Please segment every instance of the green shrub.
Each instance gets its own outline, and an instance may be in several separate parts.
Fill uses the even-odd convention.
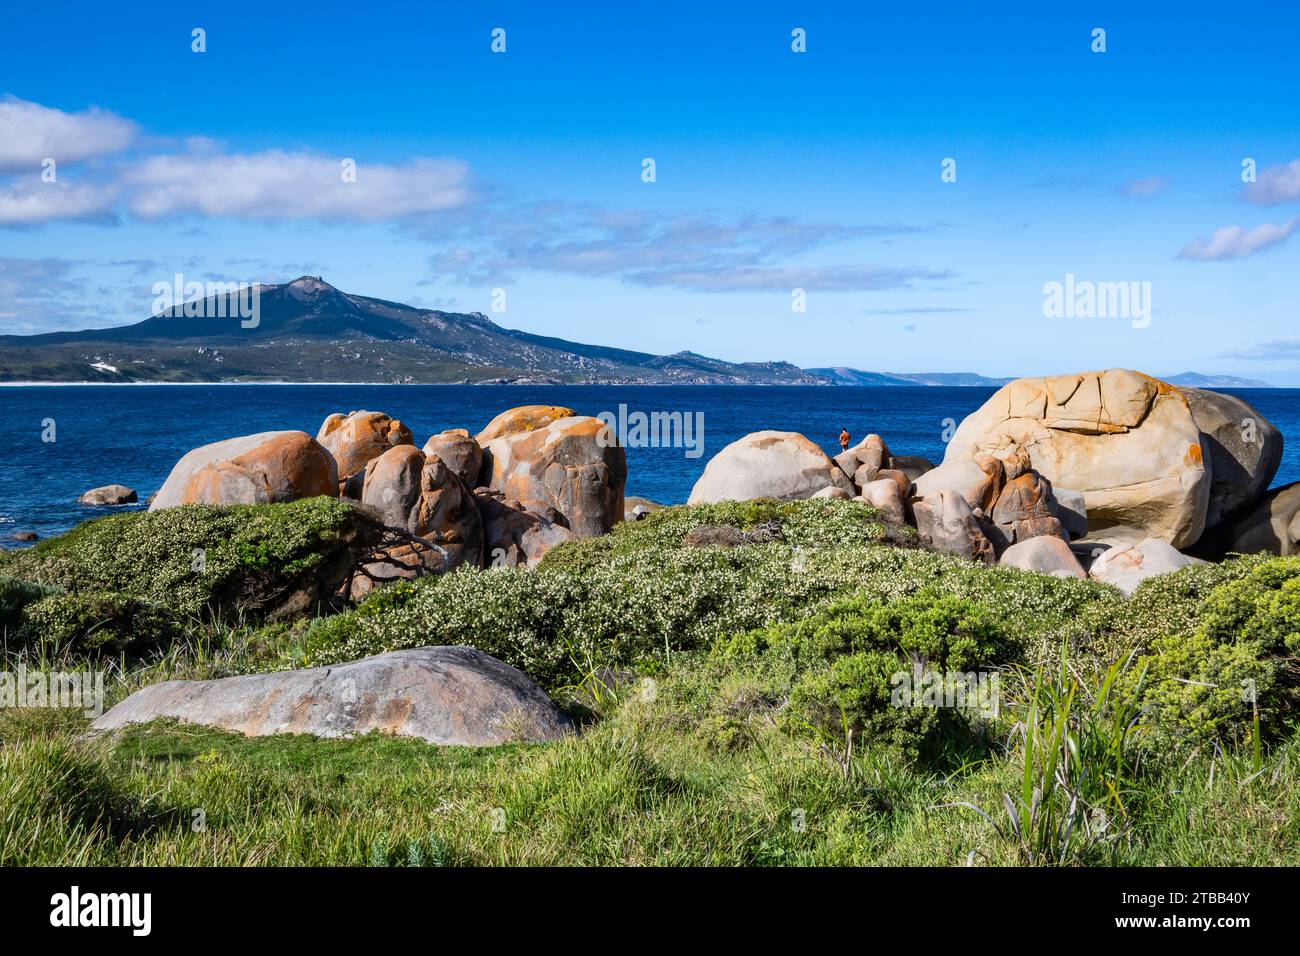
[[[412,584],[398,606],[378,612],[370,602],[388,600],[382,591],[352,612],[316,623],[306,634],[307,661],[314,664],[337,663],[393,649],[434,644],[470,644],[517,667],[548,687],[562,686],[578,677],[590,664],[658,669],[676,652],[707,647],[720,638],[807,615],[833,600],[860,592],[869,599],[887,604],[925,589],[981,604],[992,618],[1014,623],[1023,640],[1055,638],[1090,601],[1118,601],[1117,593],[1096,583],[980,566],[953,556],[880,545],[806,550],[775,542],[730,548],[646,548],[610,553],[584,567],[544,562],[536,569],[495,568],[482,572],[467,569]]]
[[[64,535],[40,543],[5,562],[8,573],[70,592],[117,592],[191,614],[259,614],[270,611],[297,592],[305,590],[313,598],[321,597],[322,582],[338,577],[351,563],[350,548],[364,536],[367,526],[353,507],[340,500],[323,497],[284,504],[219,506],[191,505],[151,512],[131,512],[86,522]]]
[[[761,632],[715,645],[714,657],[735,658],[746,654],[792,653],[802,674],[791,689],[787,721],[847,748],[850,730],[854,741],[885,745],[916,759],[938,759],[948,743],[967,729],[967,713],[948,705],[958,701],[958,675],[1018,656],[994,619],[984,608],[962,598],[925,592],[885,604],[863,594],[838,602],[801,621],[777,624]],[[926,673],[936,700],[923,700],[923,685],[915,679]]]
[[[612,554],[623,554],[636,551],[677,549],[683,547],[683,539],[691,532],[704,526],[729,526],[745,531],[765,525],[774,528],[778,539],[795,548],[852,547],[885,541],[891,537],[891,531],[881,519],[877,510],[861,502],[838,500],[775,501],[769,498],[750,501],[675,506],[652,512],[640,521],[617,523],[611,534],[563,544],[547,554],[541,563],[550,567],[586,568],[604,561]],[[893,535],[915,540],[914,532],[894,529]]]
[[[16,631],[22,623],[24,610],[31,604],[49,595],[57,593],[60,589],[45,585],[26,581],[5,575],[0,575],[0,634],[7,634]]]
[[[1182,618],[1182,629],[1173,628],[1148,643],[1147,652],[1138,663],[1148,669],[1144,699],[1148,716],[1169,733],[1188,735],[1200,739],[1245,737],[1258,705],[1265,730],[1273,737],[1296,717],[1298,703],[1296,658],[1300,655],[1300,558],[1255,558],[1234,560],[1203,576],[1219,583],[1195,603],[1195,615]]]
[[[149,651],[167,646],[186,635],[187,629],[178,622],[176,612],[121,593],[94,592],[90,593],[56,594],[42,598],[27,607],[18,637],[18,646],[41,650],[49,655],[121,656],[137,659]]]

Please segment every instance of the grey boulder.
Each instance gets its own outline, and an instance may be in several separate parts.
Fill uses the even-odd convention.
[[[138,498],[135,490],[119,484],[111,484],[88,490],[78,497],[77,501],[81,504],[101,506],[106,505],[123,505],[137,502]]]
[[[923,474],[915,480],[915,494],[923,498],[944,490],[952,491],[961,495],[972,509],[979,508],[989,511],[1001,492],[1005,477],[1003,465],[998,459],[988,455],[980,455],[976,457],[946,461],[938,467]]]
[[[1206,516],[1207,531],[1227,519],[1241,514],[1253,505],[1269,486],[1280,464],[1283,445],[1282,433],[1252,406],[1240,398],[1220,392],[1194,388],[1183,389],[1211,459],[1209,499]]]
[[[1085,497],[1081,492],[1053,487],[1052,492],[1053,500],[1050,504],[1052,512],[1072,540],[1087,537],[1088,525]]]
[[[1017,569],[1063,577],[1087,578],[1086,573],[1070,547],[1062,538],[1051,535],[1038,535],[1013,544],[1002,554],[999,564]]]
[[[1198,554],[1216,559],[1233,552],[1249,554],[1264,552],[1284,556],[1300,555],[1300,481],[1269,491],[1250,512],[1238,519],[1225,522],[1207,542],[1203,553],[1198,547]]]
[[[995,558],[993,545],[981,527],[965,498],[956,491],[944,489],[912,504],[921,544],[934,550],[955,554],[992,564]]]
[[[1198,562],[1184,555],[1163,539],[1147,538],[1137,544],[1119,544],[1101,553],[1090,565],[1089,574],[1093,579],[1116,586],[1127,595],[1131,595],[1141,582],[1152,577],[1173,572]]]
[[[168,681],[139,690],[95,720],[91,731],[107,731],[162,718],[236,731],[253,738],[278,734],[304,734],[329,738],[347,737],[373,731],[418,738],[439,745],[490,746],[516,742],[538,743],[558,740],[573,728],[570,721],[541,689],[523,673],[469,646],[441,646],[396,651],[337,666],[238,676],[208,681]]]

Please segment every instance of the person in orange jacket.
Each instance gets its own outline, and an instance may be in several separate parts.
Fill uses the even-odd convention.
[[[850,433],[848,432],[846,428],[842,428],[839,439],[842,450],[847,450],[851,439]]]

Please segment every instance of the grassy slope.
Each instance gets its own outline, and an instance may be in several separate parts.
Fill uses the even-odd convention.
[[[493,581],[492,591],[537,587],[575,602],[558,618],[542,607],[501,625],[495,604],[483,617],[457,619],[508,658],[514,647],[527,656],[538,622],[590,653],[554,659],[547,686],[592,689],[591,673],[598,664],[635,665],[654,682],[594,693],[595,718],[580,737],[546,747],[446,748],[375,736],[346,741],[282,738],[250,740],[213,730],[162,724],[88,741],[78,738],[86,719],[61,711],[0,711],[0,864],[788,864],[975,865],[1025,862],[1022,846],[996,825],[1003,794],[1017,792],[1024,753],[1015,739],[1016,701],[1002,722],[987,726],[977,761],[936,770],[861,741],[848,756],[842,740],[792,731],[783,716],[795,676],[788,655],[719,653],[712,635],[765,626],[802,617],[844,593],[869,593],[893,600],[933,586],[995,610],[1013,633],[1047,638],[1071,623],[1078,660],[1103,659],[1194,628],[1214,589],[1248,575],[1252,562],[1181,573],[1144,587],[1130,603],[1096,585],[975,568],[945,557],[873,544],[884,532],[865,509],[835,504],[674,509],[606,538],[559,550],[536,572],[512,572]],[[1154,747],[1123,785],[1129,823],[1123,837],[1084,846],[1067,861],[1084,864],[1300,864],[1300,796],[1292,785],[1300,760],[1300,741],[1281,732],[1257,771],[1249,750],[1184,742]],[[114,672],[109,702],[154,679],[238,672],[328,652],[322,636],[381,648],[430,635],[424,628],[456,602],[473,609],[483,575],[435,581],[398,601],[303,626],[216,623],[188,645]],[[688,633],[656,604],[681,598],[681,584],[721,570],[729,587],[749,588],[729,615]],[[683,530],[724,520],[752,530],[779,523],[779,540],[728,549],[681,549]],[[788,568],[816,585],[792,592]],[[644,632],[645,643],[616,639],[628,629]],[[751,616],[746,600],[772,603]]]

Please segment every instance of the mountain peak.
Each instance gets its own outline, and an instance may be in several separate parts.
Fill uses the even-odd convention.
[[[336,292],[336,289],[324,281],[322,277],[302,276],[286,284],[286,288],[291,295],[300,300],[306,300],[330,292]]]

